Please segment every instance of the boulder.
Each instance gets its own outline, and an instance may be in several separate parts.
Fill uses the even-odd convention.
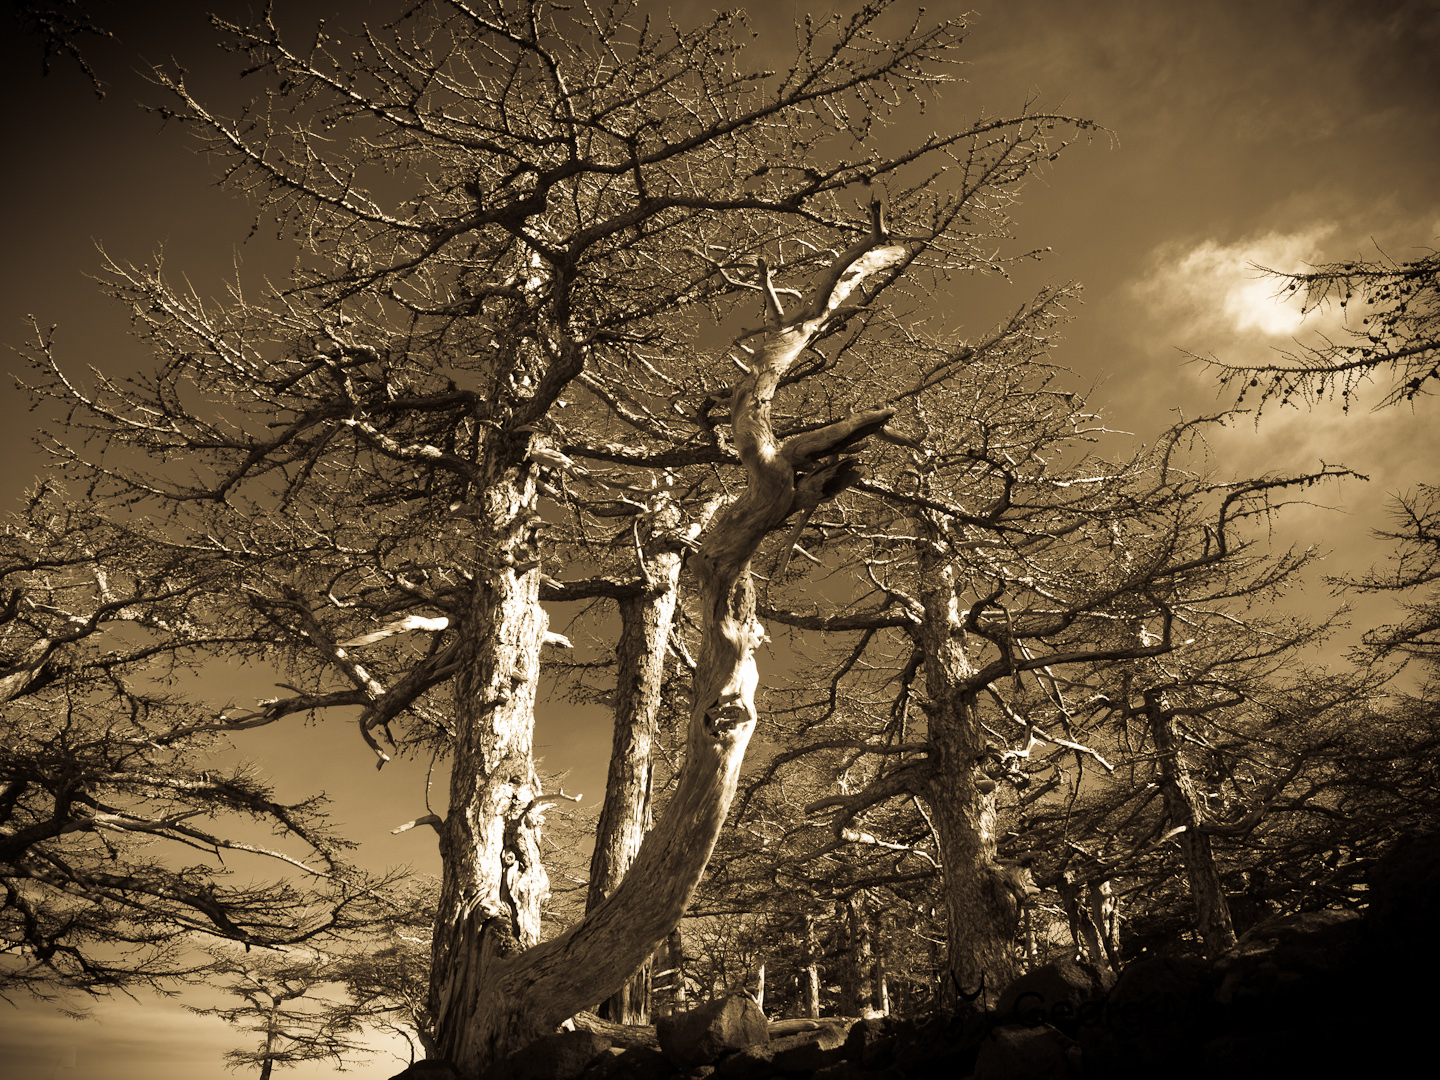
[[[798,1033],[747,1046],[721,1059],[716,1066],[715,1076],[724,1080],[761,1080],[780,1074],[807,1075],[825,1066],[839,1063],[844,1058],[845,1032],[843,1027],[827,1025],[808,1032]]]
[[[1171,1076],[1178,1063],[1200,1061],[1202,1044],[1214,1033],[1219,1007],[1212,996],[1218,981],[1210,965],[1199,959],[1159,956],[1142,958],[1124,967],[1098,1016],[1083,1017],[1077,1034],[1084,1049],[1086,1074],[1115,1078]]]
[[[1002,994],[997,1005],[996,1013],[1002,1022],[1031,1026],[1048,1023],[1072,1035],[1085,1004],[1102,999],[1109,988],[1104,978],[1093,966],[1069,959],[1050,962],[1017,978]]]
[[[605,1054],[612,1046],[608,1039],[587,1031],[563,1031],[542,1036],[511,1055],[489,1071],[494,1075],[509,1080],[577,1080],[597,1058]]]
[[[845,1058],[866,1069],[883,1068],[890,1064],[895,1043],[894,1022],[888,1018],[862,1018],[851,1026],[844,1045]]]
[[[768,1026],[764,1014],[756,1003],[748,997],[738,995],[707,1002],[689,1012],[659,1019],[656,1032],[661,1050],[670,1062],[682,1070],[712,1063],[725,1054],[768,1040]]]
[[[582,1076],[582,1080],[661,1080],[675,1076],[675,1070],[658,1049],[646,1047],[635,1047],[625,1048],[613,1047],[594,1060]]]
[[[1078,1049],[1075,1043],[1048,1023],[1036,1026],[1007,1026],[996,1029],[981,1043],[973,1074],[973,1080],[1068,1080],[1079,1075]]]
[[[1380,859],[1367,875],[1370,893],[1365,919],[1371,950],[1379,955],[1395,959],[1399,962],[1385,967],[1410,968],[1416,963],[1430,964],[1440,960],[1440,945],[1436,939],[1434,923],[1435,899],[1440,893],[1440,831],[1404,836]]]
[[[908,1077],[967,1077],[973,1069],[980,1040],[987,1030],[985,1013],[968,1008],[959,1013],[937,1013],[917,1020],[891,1019],[887,1029],[890,1044],[867,1067],[883,1071],[886,1065],[896,1070],[896,1075]]]
[[[394,1076],[390,1080],[460,1080],[458,1073],[448,1061],[428,1059],[414,1062],[402,1072]]]
[[[1296,987],[1303,980],[1316,976],[1332,976],[1348,972],[1360,955],[1362,943],[1362,924],[1360,915],[1354,911],[1326,910],[1267,918],[1246,932],[1232,948],[1216,960],[1216,969],[1223,977],[1215,996],[1225,1006]]]

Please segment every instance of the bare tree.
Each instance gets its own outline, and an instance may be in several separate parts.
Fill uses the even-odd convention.
[[[207,980],[240,1002],[234,1005],[186,1008],[199,1015],[217,1017],[235,1029],[259,1035],[259,1047],[226,1051],[227,1068],[236,1070],[249,1066],[257,1067],[259,1080],[270,1080],[274,1070],[313,1061],[328,1061],[341,1066],[364,1050],[359,1027],[350,1011],[337,1006],[322,994],[339,979],[339,963],[333,958],[311,953],[263,952],[240,954],[215,951],[207,970]]]
[[[1397,404],[1433,392],[1428,380],[1440,379],[1440,254],[1432,253],[1416,259],[1397,262],[1385,256],[1377,260],[1320,264],[1308,272],[1293,274],[1258,268],[1277,281],[1277,298],[1300,297],[1302,313],[1338,306],[1344,317],[1344,336],[1338,340],[1321,336],[1316,343],[1282,351],[1275,362],[1258,365],[1240,365],[1197,357],[1218,370],[1223,386],[1237,388],[1240,401],[1258,389],[1261,407],[1272,400],[1289,405],[1293,400],[1313,402],[1338,395],[1347,411],[1358,387],[1378,375],[1393,380],[1381,406]]]
[[[246,724],[337,706],[360,706],[359,729],[384,763],[394,742],[435,739],[454,755],[448,808],[436,815],[444,870],[431,974],[438,1052],[474,1072],[617,989],[679,921],[721,827],[756,716],[758,621],[748,562],[768,534],[836,497],[862,475],[852,450],[894,414],[863,385],[840,379],[897,282],[1000,267],[1005,207],[1026,175],[1058,152],[1055,130],[1088,125],[1038,112],[983,120],[898,147],[880,133],[899,101],[929,97],[946,80],[961,24],[894,23],[901,12],[885,2],[800,28],[797,58],[779,72],[746,72],[733,15],[692,32],[631,21],[629,9],[586,10],[583,20],[538,2],[419,4],[386,29],[291,49],[270,22],[223,29],[268,89],[250,113],[228,121],[191,96],[182,75],[155,73],[173,99],[161,112],[196,129],[239,186],[298,239],[302,259],[290,284],[216,306],[170,286],[158,272],[113,264],[114,285],[160,365],[133,383],[72,381],[42,346],[40,383],[92,438],[56,446],[97,497],[164,508],[187,549],[227,564],[233,576],[219,595],[263,658],[288,665],[293,693],[246,714]],[[573,485],[657,492],[665,469],[690,471],[724,502],[688,559],[699,636],[685,765],[667,810],[616,889],[567,934],[539,944],[539,909],[547,887],[538,838],[547,800],[534,772],[530,735],[548,619],[542,605],[546,518],[538,508]]]
[[[1280,588],[1309,557],[1303,552],[1260,558],[1249,525],[1335,469],[1310,476],[1221,481],[1195,471],[1191,453],[1207,424],[1182,424],[1149,449],[1117,459],[1089,449],[1106,431],[1044,357],[1069,294],[1058,290],[1041,296],[979,341],[925,343],[904,332],[884,369],[898,413],[886,429],[908,452],[888,459],[833,512],[814,516],[806,526],[819,537],[826,576],[847,565],[859,586],[840,613],[775,604],[766,611],[775,622],[849,637],[811,723],[846,714],[869,725],[855,758],[869,761],[869,782],[816,801],[809,812],[833,811],[833,836],[867,833],[866,816],[890,801],[917,798],[925,804],[945,882],[949,978],[955,993],[999,992],[1019,971],[1018,935],[1034,884],[996,849],[1002,811],[1034,801],[1024,788],[1041,761],[1105,762],[1107,733],[1094,740],[1081,724],[1110,672],[1167,657],[1233,624],[1229,609]]]
[[[133,986],[163,987],[197,969],[188,943],[209,938],[262,946],[343,938],[369,927],[380,910],[374,881],[345,863],[345,847],[326,824],[322,797],[286,804],[246,767],[219,768],[208,757],[233,727],[224,716],[190,703],[176,689],[204,649],[224,646],[229,628],[210,621],[205,569],[43,486],[0,538],[0,579],[9,598],[0,617],[0,878],[5,893],[0,908],[0,992],[23,990],[46,997],[73,989],[98,995]],[[270,846],[253,840],[253,822],[272,830],[278,839]]]

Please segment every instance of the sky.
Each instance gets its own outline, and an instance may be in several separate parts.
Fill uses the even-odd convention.
[[[1132,0],[975,0],[926,5],[935,16],[970,14],[962,77],[924,122],[932,129],[947,116],[1014,113],[1026,101],[1096,121],[1107,130],[1067,151],[1012,210],[1018,244],[1052,249],[1002,282],[965,279],[937,299],[954,322],[980,333],[1047,283],[1083,282],[1085,299],[1052,359],[1069,368],[1113,427],[1148,439],[1178,419],[1227,409],[1213,372],[1186,355],[1257,361],[1336,326],[1334,312],[1306,316],[1280,303],[1254,264],[1288,272],[1316,262],[1375,257],[1409,258],[1440,245],[1440,5],[1431,0],[1198,0],[1184,5]],[[146,358],[126,336],[126,314],[99,294],[100,246],[118,260],[146,261],[162,248],[168,272],[186,275],[201,294],[218,294],[236,269],[285,265],[272,238],[250,233],[251,211],[216,185],[214,167],[194,154],[184,133],[136,107],[160,96],[135,73],[137,59],[184,64],[194,89],[234,99],[234,67],[212,42],[202,11],[242,17],[245,3],[97,3],[97,19],[119,37],[87,46],[87,55],[108,87],[103,101],[63,57],[41,79],[39,44],[12,33],[1,35],[8,167],[0,176],[9,213],[0,265],[0,343],[18,347],[31,337],[27,316],[54,326],[61,359],[116,374],[140,369]],[[1361,572],[1385,556],[1368,533],[1383,522],[1386,497],[1440,477],[1440,403],[1422,397],[1413,408],[1280,410],[1236,421],[1212,439],[1215,469],[1233,476],[1344,464],[1371,479],[1333,485],[1285,516],[1274,542],[1318,545],[1330,553],[1294,603],[1316,612],[1335,604],[1323,576]],[[0,1061],[7,1079],[152,1080],[221,1074],[224,1029],[169,1002],[119,1000],[96,1007],[96,1021],[77,1022],[36,1005],[0,1006]],[[377,775],[369,752],[346,724],[344,734],[314,728],[258,733],[235,752],[260,760],[286,798],[325,788],[369,865],[436,868],[429,829],[391,837],[388,830],[425,812],[426,763],[397,761]],[[536,741],[548,769],[574,768],[565,788],[599,802],[610,732],[552,702],[541,705]],[[0,383],[0,506],[18,498],[44,460],[30,442],[38,421],[24,393]],[[383,18],[391,3],[274,0],[281,27],[300,34],[324,16],[332,26]],[[799,6],[767,0],[752,18],[762,46],[787,43]],[[242,702],[268,692],[237,671],[218,690]],[[362,1080],[391,1076],[401,1065],[383,1056],[348,1073]],[[1350,640],[1387,611],[1366,600],[1355,607]],[[669,5],[681,24],[707,16],[715,5],[702,1]],[[331,1075],[326,1068],[303,1066],[286,1073],[295,1080]],[[6,373],[21,374],[21,359],[7,348]]]

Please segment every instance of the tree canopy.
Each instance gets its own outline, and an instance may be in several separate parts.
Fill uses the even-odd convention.
[[[919,132],[897,123],[950,85],[966,27],[879,0],[827,19],[804,18],[785,64],[731,12],[697,28],[662,25],[625,3],[574,10],[534,0],[409,5],[389,25],[291,43],[267,12],[252,25],[215,24],[256,92],[233,117],[193,93],[182,69],[155,68],[162,117],[185,125],[296,258],[291,276],[210,298],[153,266],[107,259],[107,282],[154,361],[138,375],[73,371],[48,331],[31,349],[33,393],[62,414],[49,439],[57,477],[6,540],[6,746],[0,841],[16,977],[92,989],[183,975],[192,933],[292,951],[280,959],[224,961],[269,1018],[258,1062],[275,1060],[283,998],[333,976],[374,1016],[414,1027],[428,1052],[473,1075],[599,1002],[632,1020],[657,946],[683,988],[676,937],[718,843],[729,861],[698,909],[722,921],[776,882],[831,905],[847,1008],[879,1008],[884,927],[866,891],[882,890],[924,914],[930,945],[910,945],[914,1002],[1000,989],[1026,962],[1022,928],[1042,888],[1061,898],[1072,934],[1098,965],[1118,956],[1118,892],[1165,888],[1211,955],[1236,940],[1226,895],[1245,856],[1285,832],[1287,870],[1349,864],[1384,831],[1367,824],[1342,845],[1311,836],[1397,755],[1402,738],[1346,764],[1357,731],[1376,724],[1361,682],[1303,682],[1288,657],[1324,630],[1269,613],[1312,552],[1269,552],[1260,539],[1271,514],[1343,469],[1228,479],[1208,471],[1201,447],[1221,416],[1179,422],[1149,447],[1121,446],[1050,356],[1077,289],[1051,285],[978,334],[930,320],[936,291],[1032,254],[1011,249],[1009,209],[1022,187],[1092,123],[1027,107]],[[352,722],[380,766],[409,751],[448,758],[449,795],[411,825],[434,828],[442,862],[424,1000],[415,992],[415,940],[387,943],[375,966],[302,968],[327,939],[396,923],[385,885],[348,867],[313,802],[283,807],[257,777],[198,767],[209,741],[297,718]],[[583,915],[547,934],[544,820],[563,795],[535,767],[537,693],[559,671],[599,683],[616,719],[614,754]],[[814,1008],[823,937],[800,903],[737,927],[707,923],[717,968],[767,935],[789,934]],[[1397,339],[1427,328],[1429,269],[1388,268],[1377,363],[1431,363]],[[136,837],[281,860],[289,879],[228,889],[230,867],[138,855]],[[282,693],[236,707],[203,700],[183,675],[219,661],[277,673]],[[264,849],[199,823],[223,812],[260,819],[306,849]],[[605,649],[550,628],[580,609],[618,629]],[[1274,389],[1330,386],[1317,363],[1271,374]],[[653,758],[665,722],[683,754],[657,790]],[[357,1013],[296,1047],[338,1054]],[[96,953],[119,943],[132,955],[108,968]]]

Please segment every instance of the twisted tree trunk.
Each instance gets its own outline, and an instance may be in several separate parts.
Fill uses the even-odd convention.
[[[472,1071],[531,1036],[526,1022],[497,984],[496,976],[539,939],[540,905],[548,894],[548,879],[540,858],[539,840],[543,811],[532,751],[534,703],[547,617],[540,603],[536,530],[537,468],[526,463],[513,445],[492,448],[493,459],[522,460],[497,470],[478,503],[476,561],[456,691],[456,730],[448,815],[439,829],[443,876],[432,954],[431,1004],[440,1055]]]
[[[561,937],[536,945],[539,905],[548,884],[537,855],[540,818],[530,740],[539,653],[545,634],[534,533],[535,469],[497,466],[483,488],[482,519],[489,528],[482,553],[496,564],[493,577],[477,572],[457,700],[457,742],[450,814],[442,828],[443,886],[431,984],[441,1052],[463,1072],[474,1075],[597,1001],[612,996],[681,920],[723,826],[755,723],[756,650],[765,639],[748,564],[764,538],[790,516],[836,496],[860,476],[854,462],[839,453],[883,426],[894,410],[884,409],[847,418],[778,444],[770,423],[771,402],[786,372],[824,329],[854,313],[851,297],[872,275],[903,266],[910,252],[888,241],[877,205],[869,233],[838,258],[797,313],[785,315],[765,267],[761,267],[767,326],[757,333],[750,373],[733,389],[730,412],[733,443],[747,472],[747,489],[714,520],[689,564],[695,578],[701,633],[684,764],[663,820],[646,836],[620,885]],[[519,432],[498,435],[494,461],[525,460],[505,443]]]
[[[616,649],[617,672],[614,731],[607,784],[590,868],[586,911],[593,910],[614,891],[633,861],[651,824],[651,753],[660,706],[668,639],[678,594],[681,559],[679,551],[663,551],[646,560],[641,569],[648,586],[640,595],[619,599],[620,634]],[[654,957],[647,957],[638,970],[597,1010],[604,1019],[623,1024],[649,1024],[649,983]],[[678,515],[669,507],[668,515],[678,520]]]
[[[923,615],[922,632],[931,759],[925,774],[925,800],[930,804],[943,874],[947,921],[947,984],[944,996],[952,1006],[956,1000],[986,993],[993,999],[1021,972],[1015,943],[1021,915],[996,863],[995,784],[981,785],[977,767],[986,750],[987,739],[978,711],[975,690],[968,687],[967,678],[975,673],[964,644],[952,565],[923,547],[920,553]]]

